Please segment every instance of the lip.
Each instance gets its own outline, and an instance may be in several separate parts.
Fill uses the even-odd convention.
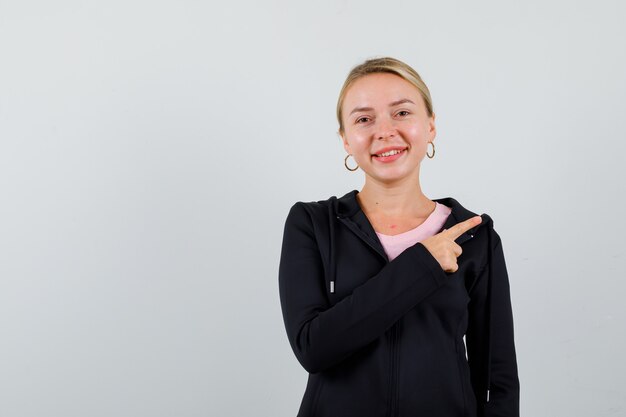
[[[408,148],[405,146],[392,146],[390,147],[386,147],[376,151],[376,152],[372,154],[372,157],[374,157],[383,153],[388,152],[394,150],[404,150]]]
[[[393,148],[384,148],[388,150],[397,149],[402,151],[398,153],[393,155],[387,156],[380,156],[372,155],[372,159],[380,163],[391,163],[401,158],[405,155],[408,150],[408,147],[397,147]],[[378,152],[386,152],[386,150],[382,150]]]

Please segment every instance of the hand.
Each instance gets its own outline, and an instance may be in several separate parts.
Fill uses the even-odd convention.
[[[456,272],[458,269],[456,258],[462,254],[462,248],[454,241],[463,233],[481,223],[483,218],[476,216],[456,224],[449,229],[445,229],[441,232],[425,239],[421,242],[432,255],[439,263],[445,272]]]

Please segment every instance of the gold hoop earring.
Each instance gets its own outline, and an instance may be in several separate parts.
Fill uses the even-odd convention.
[[[431,160],[435,155],[435,146],[433,142],[431,141],[427,142],[432,145],[432,155],[428,154],[428,151],[426,154]]]
[[[347,162],[348,158],[353,155],[349,154],[345,157],[344,162],[344,166],[350,171],[355,171],[359,168],[358,163],[356,167],[357,168],[352,168],[348,167]]]

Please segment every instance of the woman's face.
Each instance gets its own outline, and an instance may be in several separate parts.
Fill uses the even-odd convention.
[[[385,183],[395,182],[414,175],[418,179],[420,164],[426,153],[428,142],[434,140],[436,133],[434,117],[429,117],[424,101],[417,88],[399,76],[387,73],[375,73],[361,77],[350,86],[345,95],[342,110],[345,133],[342,137],[345,150],[351,154],[362,170],[373,179]],[[390,149],[402,152],[385,156],[379,155]]]

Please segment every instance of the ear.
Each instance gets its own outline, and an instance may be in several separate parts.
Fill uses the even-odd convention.
[[[436,135],[436,130],[435,119],[436,115],[433,111],[433,113],[432,117],[429,118],[429,127],[428,127],[430,139],[431,141],[435,139]]]
[[[342,135],[339,131],[337,132],[341,139],[343,143],[344,148],[348,154],[351,154],[350,146],[345,137],[345,135]]]

